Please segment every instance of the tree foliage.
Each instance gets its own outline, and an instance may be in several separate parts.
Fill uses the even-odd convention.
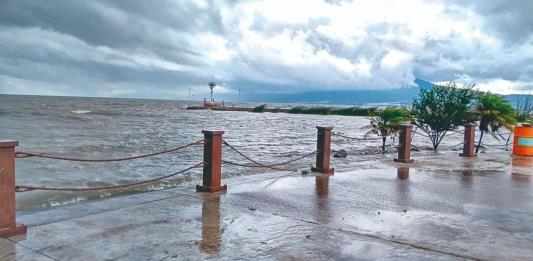
[[[484,133],[490,133],[498,140],[496,133],[501,127],[511,130],[516,123],[516,111],[509,102],[508,100],[498,95],[490,93],[485,93],[480,95],[477,103],[474,108],[474,114],[479,122],[479,127],[481,134],[476,149],[476,153],[479,151]]]
[[[400,123],[410,120],[410,116],[409,111],[404,108],[392,107],[388,107],[384,109],[376,111],[372,117],[370,117],[370,125],[371,129],[367,134],[373,133],[378,135],[382,137],[382,152],[385,153],[385,148],[387,137],[394,134],[399,131]]]
[[[431,140],[434,150],[437,150],[439,145],[447,132],[473,120],[471,109],[478,93],[474,88],[475,84],[466,84],[459,88],[453,81],[445,85],[434,86],[430,88],[421,88],[419,97],[414,99],[412,106],[411,114],[414,119],[413,123],[422,131],[426,133]]]

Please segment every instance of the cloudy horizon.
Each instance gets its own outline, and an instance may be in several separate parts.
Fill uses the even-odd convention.
[[[156,2],[123,0],[107,1],[50,1],[0,0],[0,93],[52,95],[187,99],[189,89],[198,96],[207,93],[206,83],[213,76],[223,85],[217,88],[217,93],[258,92],[295,92],[325,90],[385,89],[412,86],[416,78],[437,83],[448,81],[475,82],[481,90],[499,93],[533,93],[533,16],[529,15],[533,2],[516,0],[472,1],[445,0],[427,1],[423,0],[395,1],[386,0],[366,1],[182,1],[165,0]]]

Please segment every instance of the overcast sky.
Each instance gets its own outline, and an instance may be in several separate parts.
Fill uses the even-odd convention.
[[[0,93],[153,98],[187,98],[189,88],[199,96],[207,91],[206,84],[212,75],[224,85],[216,91],[231,94],[240,89],[246,92],[294,92],[314,90],[397,88],[411,85],[415,78],[436,82],[452,80],[477,82],[481,89],[502,93],[533,91],[533,0],[438,0],[434,1],[412,0],[319,1],[315,0],[248,1],[94,0],[89,1],[49,0],[0,0]]]

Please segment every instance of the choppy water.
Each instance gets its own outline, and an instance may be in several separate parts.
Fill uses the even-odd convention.
[[[58,97],[0,95],[0,139],[14,139],[20,141],[19,151],[32,151],[84,158],[114,158],[147,153],[186,144],[202,138],[201,130],[224,130],[226,140],[254,158],[267,163],[285,161],[312,151],[316,148],[316,126],[331,126],[347,135],[360,137],[367,131],[360,128],[368,123],[366,117],[300,115],[278,113],[222,112],[206,110],[187,111],[186,106],[197,103],[178,101]],[[16,160],[17,184],[78,187],[119,184],[158,177],[185,168],[202,161],[202,146],[196,146],[174,153],[132,161],[108,163],[80,163],[31,158]],[[17,194],[18,209],[30,209],[150,189],[157,189],[187,182],[198,183],[201,179],[201,169],[196,169],[160,183],[129,189],[84,193],[34,191]],[[379,141],[351,141],[335,138],[332,147],[336,149],[360,149],[379,145]],[[224,176],[249,175],[263,170],[224,166]],[[331,164],[339,166],[357,160],[378,158],[382,156],[351,156],[345,159],[333,159]],[[223,155],[224,159],[245,163],[244,159],[225,149]],[[462,135],[455,135],[444,140],[442,147],[452,145],[461,141]],[[315,161],[312,156],[292,166],[306,169]],[[415,137],[415,143],[423,144],[428,142],[421,137]],[[487,143],[498,143],[488,137]]]

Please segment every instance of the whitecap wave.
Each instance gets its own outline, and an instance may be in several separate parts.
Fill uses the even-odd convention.
[[[88,110],[75,110],[73,111],[72,112],[72,113],[79,114],[86,114],[92,112]]]

